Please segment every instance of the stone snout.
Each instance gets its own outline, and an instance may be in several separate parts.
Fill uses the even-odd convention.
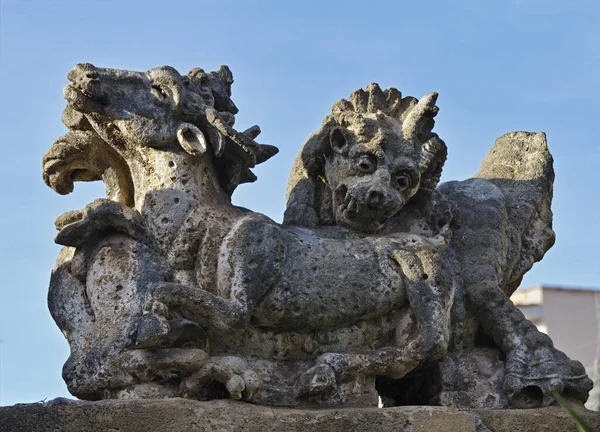
[[[334,189],[333,198],[336,222],[340,225],[363,232],[376,232],[381,230],[389,219],[401,210],[405,203],[404,197],[391,188],[391,176],[387,167],[379,167],[370,176],[352,178],[340,184]]]

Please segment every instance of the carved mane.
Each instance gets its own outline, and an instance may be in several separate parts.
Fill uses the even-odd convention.
[[[238,110],[231,98],[231,86],[233,82],[233,75],[227,66],[221,66],[219,71],[207,73],[199,68],[192,69],[182,79],[183,84],[186,88],[188,96],[182,105],[182,119],[191,122],[200,128],[205,134],[212,147],[216,157],[215,164],[220,177],[221,186],[230,196],[239,184],[249,182],[254,182],[257,178],[250,169],[267,160],[279,151],[275,146],[257,143],[254,139],[261,133],[260,126],[255,125],[243,132],[239,132],[233,128]]]

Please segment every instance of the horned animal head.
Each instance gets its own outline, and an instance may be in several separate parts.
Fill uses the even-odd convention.
[[[71,130],[93,131],[121,152],[135,153],[135,147],[144,146],[168,149],[175,143],[193,156],[205,153],[209,150],[214,154],[221,186],[230,195],[239,184],[256,180],[251,168],[277,154],[277,147],[260,144],[254,140],[260,132],[260,127],[254,126],[243,132],[236,131],[233,127],[237,108],[231,99],[232,74],[226,66],[222,66],[219,71],[207,73],[197,68],[182,76],[173,68],[164,66],[144,72],[129,71],[96,67],[90,64],[78,64],[67,76],[70,82],[63,91],[68,104],[62,119]]]
[[[397,213],[420,188],[435,188],[439,181],[447,153],[446,145],[432,130],[438,109],[435,105],[437,94],[431,93],[418,100],[412,97],[403,97],[397,89],[391,88],[384,91],[376,84],[370,84],[367,88],[358,90],[351,94],[350,100],[341,100],[334,105],[331,114],[325,118],[322,128],[311,136],[303,147],[296,161],[288,186],[288,205],[285,222],[292,224],[340,224],[359,231],[375,232],[381,229],[387,220]]]

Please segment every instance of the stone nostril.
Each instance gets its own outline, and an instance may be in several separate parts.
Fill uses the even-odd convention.
[[[77,67],[73,69],[67,74],[67,79],[72,82],[75,82],[78,78],[79,75],[78,74]]]
[[[384,198],[385,198],[383,193],[379,191],[372,191],[374,190],[370,191],[367,198],[369,207],[373,208],[378,206],[383,202]]]

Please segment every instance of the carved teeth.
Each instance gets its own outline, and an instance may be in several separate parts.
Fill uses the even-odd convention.
[[[356,212],[357,204],[355,199],[353,198],[351,198],[349,203],[347,207],[347,212]]]

